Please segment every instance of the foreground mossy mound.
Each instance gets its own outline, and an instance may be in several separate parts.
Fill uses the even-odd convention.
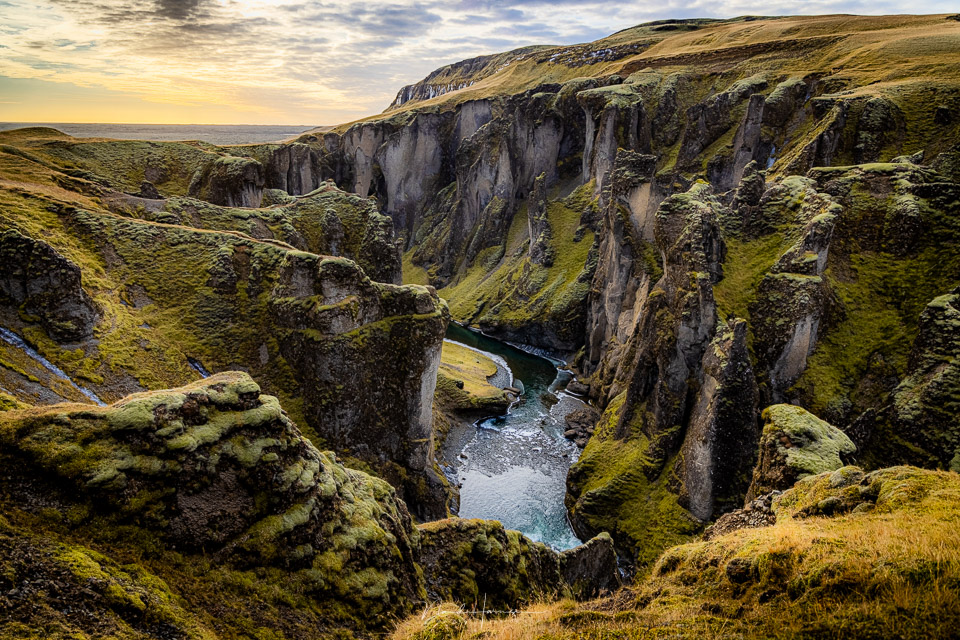
[[[766,638],[951,638],[960,624],[960,540],[955,533],[960,520],[960,475],[898,466],[868,473],[850,466],[836,471],[806,478],[773,500],[776,525],[737,531],[706,541],[671,547],[635,585],[609,597],[577,605],[569,601],[531,607],[505,619],[492,620],[470,615],[464,639],[483,630],[483,638],[538,639],[759,637]],[[397,640],[413,638],[430,615],[408,619],[393,636]]]
[[[4,413],[0,423],[0,458],[4,467],[0,543],[9,549],[1,579],[8,583],[0,608],[10,623],[2,633],[25,629],[43,636],[43,626],[93,635],[110,628],[121,637],[150,636],[150,624],[170,629],[171,637],[204,637],[200,628],[215,632],[205,637],[239,637],[259,623],[295,638],[311,626],[332,634],[338,628],[358,630],[381,627],[425,597],[423,578],[417,563],[420,535],[395,491],[384,481],[343,467],[332,453],[321,453],[302,436],[273,397],[260,395],[259,387],[245,373],[224,373],[180,389],[134,395],[106,408],[66,405]],[[101,622],[56,611],[58,599],[101,612]],[[34,604],[37,574],[51,595]]]

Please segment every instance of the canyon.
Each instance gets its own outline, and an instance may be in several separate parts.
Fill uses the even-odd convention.
[[[397,621],[441,600],[498,611],[547,603],[540,632],[562,637],[655,626],[690,637],[731,624],[744,634],[771,635],[776,607],[788,608],[800,634],[825,601],[843,605],[817,622],[825,636],[849,627],[878,634],[897,616],[894,592],[933,613],[905,622],[909,637],[936,637],[956,623],[960,548],[947,532],[956,523],[960,436],[960,21],[944,16],[839,16],[662,21],[628,29],[596,42],[568,47],[530,47],[449,65],[401,91],[384,113],[279,143],[242,145],[80,139],[43,127],[0,132],[0,452],[7,472],[2,482],[0,606],[28,634],[42,627],[81,637],[372,637],[391,632]],[[566,388],[590,409],[565,413],[575,459],[565,479],[565,517],[582,544],[560,552],[498,522],[455,517],[461,501],[446,441],[470,433],[483,418],[540,405],[497,375],[497,364],[444,346],[451,321],[561,362]],[[460,637],[473,622],[459,609],[441,608],[400,625],[396,638]],[[897,550],[908,543],[881,527],[913,520],[926,534],[914,557]],[[857,530],[884,572],[844,551],[853,539]],[[837,548],[811,552],[826,535]]]

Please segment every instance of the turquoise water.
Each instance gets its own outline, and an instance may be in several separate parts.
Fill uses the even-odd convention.
[[[519,530],[531,539],[543,542],[559,550],[570,548],[581,543],[569,526],[564,503],[567,471],[578,455],[577,447],[563,437],[565,414],[583,405],[581,401],[562,392],[571,374],[559,371],[555,363],[451,323],[447,338],[501,357],[507,364],[515,380],[514,385],[523,388],[522,401],[513,406],[508,415],[479,421],[457,457],[455,471],[460,487],[460,517],[500,520],[507,528]],[[548,392],[556,394],[561,401],[552,405],[541,397]]]

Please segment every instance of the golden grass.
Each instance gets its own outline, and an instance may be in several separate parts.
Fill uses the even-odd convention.
[[[930,15],[854,16],[850,15],[797,16],[747,21],[740,19],[703,24],[696,30],[657,31],[655,27],[640,25],[584,45],[585,50],[598,50],[613,46],[636,44],[643,48],[639,53],[619,60],[576,67],[537,61],[544,53],[517,60],[466,88],[441,95],[429,100],[410,102],[385,114],[377,114],[333,127],[334,131],[344,131],[355,123],[380,119],[419,109],[450,109],[466,101],[513,94],[550,82],[562,83],[579,77],[604,77],[614,74],[627,75],[647,67],[684,67],[692,64],[700,68],[717,63],[726,70],[740,64],[747,75],[759,69],[772,74],[785,74],[821,72],[859,86],[883,82],[908,82],[936,77],[939,82],[960,80],[960,22],[946,19],[948,14]],[[566,47],[543,49],[546,54],[563,51]]]
[[[455,343],[444,341],[442,349],[440,373],[446,377],[464,382],[463,390],[471,395],[482,398],[497,397],[502,396],[502,390],[488,383],[488,378],[497,373],[497,365],[489,358],[477,352]]]
[[[518,640],[592,638],[812,638],[952,638],[960,622],[960,481],[957,474],[898,467],[882,471],[880,496],[874,509],[840,516],[802,518],[785,502],[775,526],[737,531],[715,539],[667,549],[649,575],[610,597],[579,604],[568,601],[539,605],[498,621],[468,619],[468,631],[461,637]],[[829,473],[798,486],[801,498],[794,506],[811,503],[842,491],[829,488]],[[447,604],[406,620],[394,633],[393,640],[411,640],[433,612],[453,607]],[[731,579],[733,566],[750,567],[746,578]]]

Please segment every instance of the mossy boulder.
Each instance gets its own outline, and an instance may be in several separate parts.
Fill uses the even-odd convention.
[[[53,504],[59,509],[101,518],[104,529],[131,527],[159,536],[165,544],[185,552],[211,554],[235,569],[282,568],[318,603],[335,602],[357,615],[386,617],[406,612],[425,595],[417,558],[420,539],[404,504],[387,482],[341,466],[332,453],[320,453],[287,417],[274,397],[261,395],[259,386],[245,373],[221,373],[181,389],[133,395],[106,408],[66,405],[3,413],[0,422],[0,456],[7,471],[3,482],[6,492],[21,496],[18,504]]]
[[[800,407],[792,405],[781,404],[767,407],[763,412],[764,426],[761,436],[759,458],[747,496],[748,502],[773,490],[784,490],[793,486],[801,478],[839,469],[843,466],[843,459],[856,453],[856,447],[846,434]]]
[[[421,543],[421,562],[424,569],[428,595],[435,599],[457,601],[469,607],[506,610],[544,598],[552,598],[561,593],[563,584],[558,554],[542,543],[532,542],[517,531],[507,530],[497,521],[452,518],[420,525]]]

